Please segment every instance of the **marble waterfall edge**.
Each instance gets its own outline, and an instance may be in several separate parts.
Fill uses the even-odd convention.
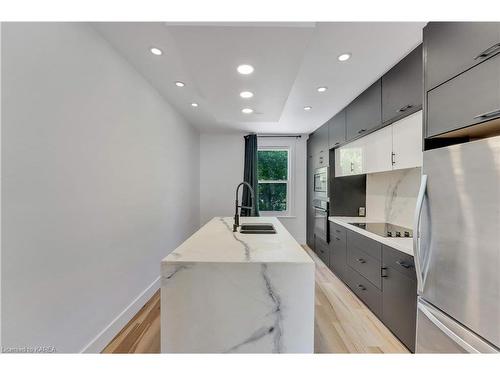
[[[241,218],[247,222],[272,222],[278,231],[277,235],[246,235],[232,232],[232,218],[214,218],[162,262],[161,317],[161,338],[162,352],[175,353],[313,353],[314,331],[314,263],[303,249],[296,242],[276,218]]]

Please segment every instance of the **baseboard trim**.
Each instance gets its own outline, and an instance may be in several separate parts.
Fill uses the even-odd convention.
[[[160,283],[161,277],[159,276],[142,292],[113,320],[89,343],[79,352],[82,353],[100,353],[120,331],[148,301],[160,287]]]

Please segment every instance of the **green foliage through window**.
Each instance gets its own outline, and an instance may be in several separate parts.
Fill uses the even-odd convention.
[[[258,162],[257,166],[258,174],[258,199],[260,211],[287,211],[288,173],[288,150],[258,150]]]

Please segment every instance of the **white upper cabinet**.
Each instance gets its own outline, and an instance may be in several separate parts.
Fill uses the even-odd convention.
[[[342,147],[335,149],[335,177],[363,174],[364,168],[364,155],[365,149],[364,142],[364,138],[361,138],[346,145]]]
[[[364,137],[365,141],[364,153],[365,161],[364,165],[365,167],[363,173],[373,173],[391,170],[392,166],[391,159],[391,153],[393,141],[392,134],[392,126],[387,126],[379,130]]]
[[[418,167],[422,165],[422,110],[415,113],[401,120],[368,135],[347,144],[339,148],[335,149],[335,177],[381,172],[399,169]]]
[[[392,124],[393,147],[393,169],[402,169],[422,166],[422,160],[423,156],[422,147],[422,111],[419,111],[407,117],[406,117],[399,121]]]

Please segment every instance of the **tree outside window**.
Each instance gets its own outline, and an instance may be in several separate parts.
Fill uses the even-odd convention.
[[[277,149],[270,148],[268,149],[258,149],[258,156],[257,172],[258,178],[258,197],[259,211],[266,212],[287,213],[288,209],[289,181],[289,150],[281,148]]]

